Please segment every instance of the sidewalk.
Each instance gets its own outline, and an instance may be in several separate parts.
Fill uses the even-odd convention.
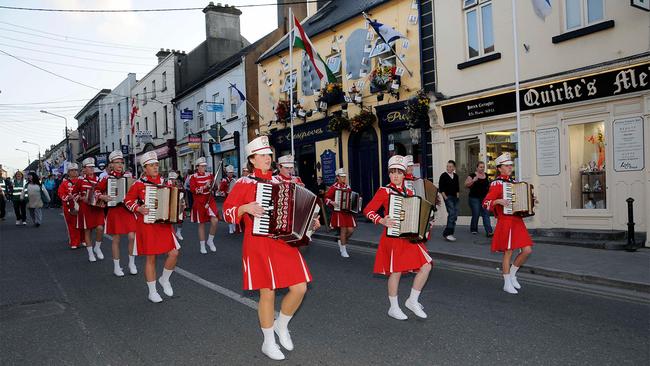
[[[546,276],[643,292],[650,293],[650,249],[640,249],[635,252],[616,251],[538,243],[533,246],[533,254],[520,271]],[[433,258],[495,268],[501,268],[501,253],[492,253],[490,249],[490,239],[483,234],[471,235],[468,226],[457,226],[455,235],[458,240],[453,243],[444,240],[441,235],[442,230],[441,226],[436,226],[427,246]],[[382,227],[370,223],[361,219],[349,244],[373,247],[378,245]],[[317,239],[337,241],[337,232],[323,228],[314,234]]]

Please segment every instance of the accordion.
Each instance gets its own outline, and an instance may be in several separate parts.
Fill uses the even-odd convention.
[[[320,208],[317,204],[317,197],[307,189],[297,184],[288,182],[276,183],[266,183],[258,182],[256,186],[256,201],[264,208],[265,212],[262,217],[254,217],[253,222],[252,234],[262,236],[266,236],[282,240],[293,246],[298,246],[308,244],[312,231],[312,221],[317,215]]]
[[[503,182],[502,186],[503,188],[503,199],[510,203],[502,209],[505,215],[515,215],[525,217],[532,216],[535,214],[533,210],[534,206],[534,186],[525,182],[512,183],[510,182]]]
[[[119,178],[111,177],[107,177],[107,194],[111,199],[107,204],[108,207],[114,207],[123,202],[126,194],[135,181],[135,179],[130,177],[123,177]]]
[[[436,205],[435,207],[436,200],[438,193],[438,189],[431,181],[424,179],[416,179],[418,180],[411,181],[412,185],[412,189],[416,196],[420,197],[433,205],[433,211],[436,211]]]
[[[361,211],[362,204],[362,200],[358,193],[349,190],[341,189],[336,189],[335,193],[333,210],[337,212],[341,211],[346,212],[357,214]]]
[[[100,199],[99,200],[99,195],[95,190],[95,185],[92,186],[94,187],[87,189],[86,188],[85,194],[83,200],[83,202],[90,206],[98,207],[102,208],[106,207],[106,202]]]
[[[433,205],[428,201],[417,196],[412,196],[406,197],[399,195],[391,194],[389,197],[389,204],[388,217],[395,221],[395,226],[387,228],[387,237],[394,237],[405,238],[414,242],[426,240],[429,229],[429,224],[433,208]]]
[[[176,187],[166,187],[148,184],[145,187],[144,206],[149,209],[149,213],[145,215],[143,221],[148,224],[159,223],[182,223],[183,219],[183,212],[182,208],[183,192]]]

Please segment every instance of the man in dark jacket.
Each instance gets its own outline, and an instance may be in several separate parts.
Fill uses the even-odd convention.
[[[456,241],[454,235],[458,211],[459,178],[455,171],[456,169],[456,164],[454,160],[449,160],[446,168],[446,172],[442,173],[439,179],[439,191],[443,198],[448,213],[447,224],[443,232],[443,236],[447,240],[452,242]]]

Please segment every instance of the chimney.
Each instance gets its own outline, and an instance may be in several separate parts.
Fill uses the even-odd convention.
[[[160,49],[156,54],[157,59],[158,57],[158,63],[160,63],[170,54],[170,50],[168,49],[166,50],[162,48],[160,48]]]
[[[206,39],[205,43],[207,47],[207,68],[224,60],[240,51],[244,46],[243,38],[240,31],[240,16],[242,12],[234,6],[224,5],[220,3],[216,5],[212,2],[202,10],[205,14],[206,30]]]

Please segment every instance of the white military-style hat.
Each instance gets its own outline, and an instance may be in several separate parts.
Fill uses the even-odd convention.
[[[78,164],[76,163],[70,163],[68,166],[68,170],[78,170]]]
[[[404,157],[406,162],[406,166],[409,167],[414,165],[413,155],[407,155],[405,156]]]
[[[150,151],[143,154],[142,155],[140,159],[141,165],[145,165],[149,164],[158,163],[158,160],[157,155],[155,151]]]
[[[340,168],[336,170],[336,176],[346,177],[347,175],[344,169],[342,168]]]
[[[231,165],[229,165],[225,167],[226,174],[227,173],[234,173],[234,171],[235,171],[233,166]]]
[[[195,160],[195,166],[206,165],[207,165],[207,161],[205,157],[200,157]]]
[[[278,163],[284,167],[285,167],[289,168],[294,167],[294,161],[293,156],[289,154],[290,155],[285,155],[281,157],[278,159]]]
[[[398,155],[394,155],[389,159],[388,164],[388,169],[392,169],[395,168],[404,171],[406,170],[406,160],[404,156]]]
[[[269,154],[274,154],[270,147],[268,136],[261,136],[256,138],[246,145],[246,153],[247,157],[257,154],[262,154],[260,155]]]
[[[123,159],[123,155],[121,151],[119,150],[115,150],[109,154],[109,162],[112,162],[117,159]]]
[[[172,171],[168,173],[168,179],[173,180],[178,179],[178,174],[176,172]]]
[[[87,167],[95,167],[95,162],[94,158],[90,157],[88,158],[87,158],[82,161],[82,165],[84,168]]]
[[[510,153],[508,153],[506,152],[499,156],[495,161],[495,163],[497,167],[501,165],[514,165],[513,161],[512,161]]]

